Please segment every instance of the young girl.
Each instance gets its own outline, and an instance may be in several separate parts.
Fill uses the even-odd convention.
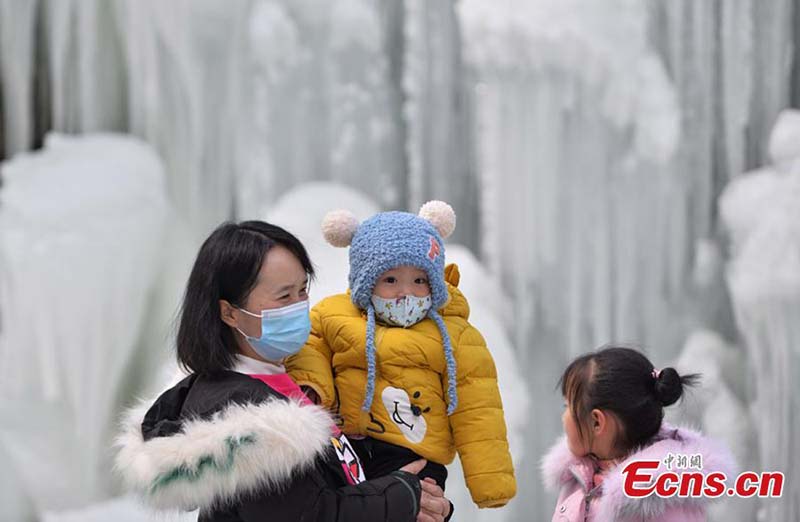
[[[673,427],[663,422],[663,408],[676,402],[682,396],[685,386],[693,385],[698,379],[697,375],[680,376],[674,368],[655,369],[649,360],[639,352],[630,348],[611,347],[576,358],[567,368],[560,381],[566,407],[562,417],[565,434],[543,459],[542,468],[544,480],[549,489],[561,491],[552,520],[563,522],[591,521],[647,522],[704,521],[707,498],[661,497],[655,494],[642,498],[627,497],[623,490],[624,476],[621,472],[629,462],[655,459],[661,463],[654,476],[671,470],[680,476],[683,472],[700,472],[704,474],[721,471],[731,476],[733,461],[728,449],[690,429]],[[691,466],[678,461],[686,455]]]
[[[343,429],[362,459],[367,477],[377,477],[423,456],[429,463],[419,476],[434,479],[443,489],[447,473],[445,466],[459,453],[467,485],[478,507],[502,507],[515,495],[516,485],[494,363],[480,333],[468,322],[469,306],[457,287],[459,276],[456,265],[444,266],[445,249],[443,241],[455,228],[455,214],[450,206],[442,202],[428,202],[418,216],[404,212],[382,212],[361,223],[348,211],[329,212],[322,225],[325,238],[336,247],[350,246],[349,293],[324,298],[311,312],[312,332],[306,347],[287,361],[287,370],[297,383],[310,388],[321,404],[339,413]]]

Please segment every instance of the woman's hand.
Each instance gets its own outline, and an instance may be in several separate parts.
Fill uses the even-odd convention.
[[[430,478],[426,478],[420,481],[421,490],[420,509],[416,522],[443,522],[449,514],[450,510],[450,502],[445,498],[442,488],[438,486],[434,480]],[[399,469],[412,474],[417,474],[426,466],[427,462],[425,459],[419,459]]]
[[[448,499],[444,497],[444,493],[441,487],[440,488],[432,478],[426,478],[420,482],[422,489],[422,493],[420,502],[421,508],[417,518],[417,522],[443,522],[449,514],[450,510],[450,503]]]

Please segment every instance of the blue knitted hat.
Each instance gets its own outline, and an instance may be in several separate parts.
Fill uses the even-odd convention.
[[[443,239],[451,234],[455,226],[455,214],[450,206],[440,201],[432,201],[423,205],[418,216],[405,212],[393,211],[379,213],[359,224],[354,215],[348,211],[339,210],[328,213],[323,221],[323,234],[328,242],[337,247],[350,246],[349,257],[350,268],[349,283],[353,303],[367,313],[366,351],[368,380],[365,399],[362,408],[365,412],[370,410],[374,393],[376,368],[374,339],[375,323],[375,314],[371,298],[376,281],[382,273],[402,265],[418,267],[426,272],[431,290],[432,306],[427,316],[436,322],[442,338],[448,373],[448,416],[457,406],[455,361],[451,343],[445,324],[438,311],[447,301],[448,293],[444,278],[445,249]]]

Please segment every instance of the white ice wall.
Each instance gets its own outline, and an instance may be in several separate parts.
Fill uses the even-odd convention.
[[[762,502],[760,520],[796,520],[800,515],[800,487],[797,480],[800,463],[800,403],[797,380],[800,373],[800,144],[792,141],[800,131],[800,111],[783,112],[772,133],[770,146],[773,164],[741,176],[728,185],[720,198],[720,215],[729,234],[731,255],[726,267],[726,276],[730,288],[737,324],[749,356],[753,401],[750,412],[758,427],[759,470],[786,472],[786,487],[783,498]]]
[[[163,166],[151,147],[134,138],[105,134],[78,137],[50,134],[40,152],[19,155],[0,165],[4,183],[0,196],[0,366],[0,448],[5,464],[0,475],[2,513],[14,513],[13,520],[28,520],[33,511],[74,507],[101,499],[111,493],[110,446],[121,404],[127,400],[128,388],[144,378],[127,373],[143,354],[138,352],[153,291],[165,253],[163,247],[170,211],[166,196]]]
[[[8,155],[31,148],[36,130],[50,125],[58,131],[128,130],[149,142],[163,157],[167,192],[185,225],[179,265],[221,219],[265,216],[284,193],[300,182],[331,179],[358,188],[383,208],[412,208],[432,197],[448,200],[460,214],[456,240],[472,247],[509,297],[508,312],[498,316],[519,354],[534,394],[526,452],[530,459],[520,467],[522,496],[515,503],[518,517],[545,516],[553,501],[542,493],[535,459],[560,429],[555,381],[569,356],[612,339],[646,343],[657,360],[676,357],[688,334],[698,326],[745,337],[748,348],[789,342],[754,337],[765,320],[753,316],[730,275],[736,318],[734,326],[724,287],[699,285],[694,276],[709,252],[720,252],[716,198],[727,184],[747,168],[765,163],[768,132],[778,111],[788,103],[793,1],[591,0],[448,0],[381,2],[370,0],[101,1],[0,0],[0,63],[3,103],[3,151]],[[178,269],[160,283],[180,289],[185,274]],[[749,220],[746,205],[723,220]],[[161,329],[144,333],[155,343],[165,336]],[[758,192],[764,183],[753,182],[746,191]],[[167,298],[157,316],[175,303]]]
[[[726,2],[669,2],[554,0],[496,2],[471,0],[458,3],[468,66],[472,72],[477,158],[482,189],[482,255],[493,272],[499,275],[515,303],[512,330],[516,345],[528,347],[521,355],[534,386],[533,419],[526,455],[541,455],[560,429],[554,385],[568,358],[604,343],[632,341],[644,345],[655,362],[672,360],[692,329],[703,325],[735,335],[723,284],[703,284],[695,278],[704,268],[709,253],[719,251],[715,201],[726,182],[739,174],[744,165],[763,159],[769,125],[788,99],[792,7],[790,2],[762,3],[745,0]],[[521,469],[523,490],[531,492],[518,505],[518,516],[533,512],[544,519],[554,500],[542,493],[536,461]]]
[[[446,199],[464,211],[459,238],[473,244],[478,225],[477,186],[471,168],[457,21],[452,4],[446,0],[386,3],[369,0],[274,0],[190,1],[126,0],[118,2],[33,0],[0,2],[4,109],[4,143],[7,156],[32,147],[36,126],[77,133],[108,129],[130,132],[153,144],[164,159],[170,196],[198,242],[219,222],[233,216],[254,216],[295,184],[317,180],[330,180],[358,186],[386,207],[414,207],[433,197]]]

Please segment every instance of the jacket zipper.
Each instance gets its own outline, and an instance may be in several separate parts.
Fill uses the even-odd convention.
[[[597,485],[584,495],[584,522],[588,522],[589,513],[591,500],[597,496],[598,496],[600,489],[601,485]]]

